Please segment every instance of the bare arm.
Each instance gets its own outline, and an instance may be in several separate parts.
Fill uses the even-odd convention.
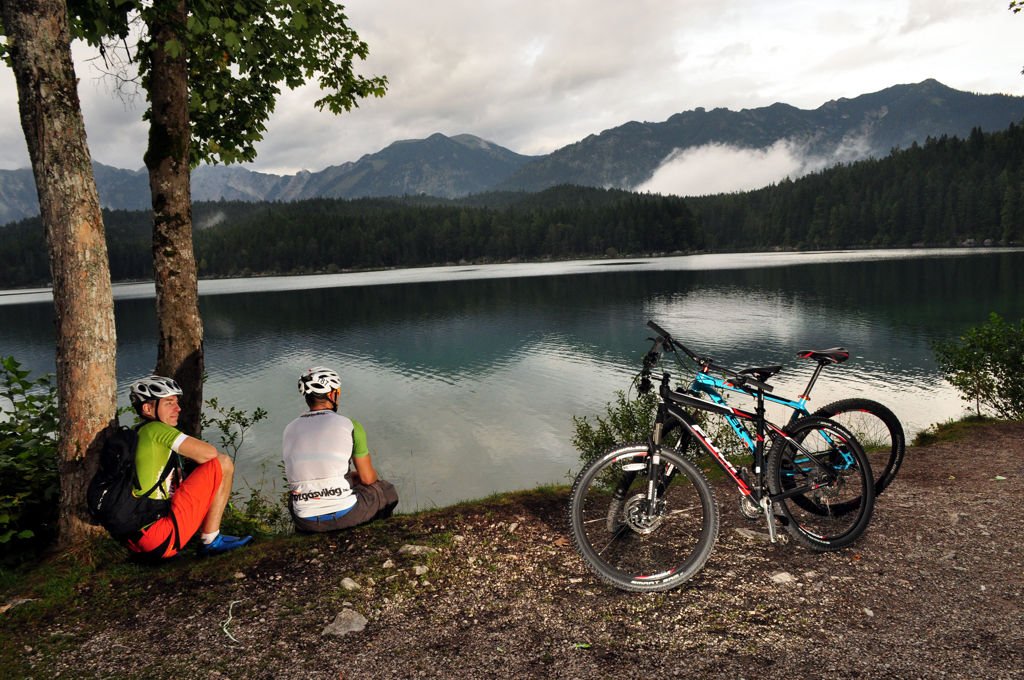
[[[354,457],[353,459],[358,477],[361,483],[365,485],[372,484],[377,481],[378,477],[373,465],[369,454],[364,455],[366,456]]]
[[[180,445],[178,451],[179,454],[200,464],[204,463],[217,457],[218,453],[217,449],[212,445],[206,442],[193,437],[189,436]]]

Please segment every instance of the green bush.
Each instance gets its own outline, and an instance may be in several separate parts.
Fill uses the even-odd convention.
[[[251,534],[264,535],[287,533],[293,526],[284,499],[284,491],[278,492],[275,483],[270,482],[270,491],[266,490],[267,477],[265,465],[260,482],[254,487],[246,481],[236,478],[231,500],[225,512],[222,529],[227,533],[243,535]],[[235,460],[244,442],[246,434],[252,426],[266,418],[267,410],[258,407],[252,413],[233,407],[220,406],[217,397],[206,400],[204,411],[201,415],[201,425],[207,433],[214,427],[219,433],[219,448]],[[239,482],[243,482],[249,493],[244,501],[240,501]],[[280,463],[280,477],[284,478],[283,463]]]
[[[201,415],[201,426],[205,432],[213,425],[219,432],[220,449],[229,454],[232,460],[236,460],[239,451],[244,443],[245,435],[252,426],[266,418],[268,414],[265,409],[258,407],[250,414],[233,406],[229,407],[222,407],[217,398],[213,397],[205,401],[205,409]]]
[[[0,541],[5,563],[28,556],[48,544],[55,537],[59,492],[59,481],[57,467],[58,411],[55,385],[50,374],[33,380],[14,357],[0,357]]]
[[[946,379],[958,390],[964,400],[973,403],[977,416],[987,412],[1001,418],[1019,420],[1024,419],[1024,318],[1016,324],[1008,323],[993,312],[986,323],[970,329],[957,340],[934,342],[933,348],[938,366]]]
[[[573,416],[575,431],[572,442],[579,451],[581,461],[585,466],[616,445],[634,442],[646,442],[651,434],[656,413],[657,397],[654,393],[641,394],[633,401],[629,401],[622,390],[616,392],[616,404],[607,403],[605,417],[595,416],[595,424],[591,424],[586,417]]]

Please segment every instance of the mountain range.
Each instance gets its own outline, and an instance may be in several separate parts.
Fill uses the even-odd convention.
[[[252,171],[240,166],[201,166],[192,172],[193,201],[290,201],[321,197],[340,198],[416,195],[456,198],[492,190],[533,192],[561,184],[630,189],[640,186],[670,157],[679,150],[713,144],[761,150],[781,140],[789,140],[809,156],[844,161],[888,155],[894,147],[904,148],[943,135],[966,137],[975,126],[985,131],[998,131],[1024,119],[1024,97],[962,92],[931,79],[915,84],[896,85],[874,93],[830,101],[811,111],[780,103],[753,109],[698,108],[673,115],[663,122],[628,122],[541,156],[525,156],[468,133],[450,137],[437,133],[424,139],[398,141],[373,154],[318,171],[283,176]],[[148,178],[145,170],[126,170],[95,163],[95,176],[102,206],[113,209],[141,210],[149,206]],[[0,225],[39,214],[31,169],[0,170]]]

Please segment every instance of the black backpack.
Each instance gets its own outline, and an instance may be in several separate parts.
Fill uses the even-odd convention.
[[[137,429],[121,426],[108,437],[101,452],[99,466],[87,490],[87,502],[90,513],[95,522],[102,525],[116,540],[134,538],[140,529],[170,512],[170,500],[152,499],[148,496],[163,483],[174,468],[172,454],[159,479],[154,486],[140,496],[133,495],[132,490],[140,488],[135,462],[138,439]]]

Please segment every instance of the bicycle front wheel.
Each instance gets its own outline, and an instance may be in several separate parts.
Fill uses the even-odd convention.
[[[842,425],[854,435],[866,453],[874,475],[874,493],[878,496],[891,484],[903,460],[905,452],[905,434],[900,422],[893,412],[881,403],[869,399],[851,398],[837,401],[829,404],[816,411],[813,415],[831,419]]]
[[[874,506],[873,475],[866,456],[854,436],[839,424],[826,419],[807,417],[799,420],[786,430],[787,437],[776,437],[768,454],[767,467],[769,490],[773,497],[775,512],[782,515],[786,529],[796,541],[815,551],[830,551],[849,546],[867,529]]]
[[[607,583],[626,591],[665,591],[680,585],[698,573],[711,555],[718,532],[719,518],[713,490],[702,471],[691,462],[672,450],[660,449],[660,466],[649,466],[647,445],[637,444],[617,447],[596,460],[578,474],[571,493],[569,512],[574,544],[587,566]],[[654,502],[650,503],[649,490],[651,482],[655,490]],[[650,478],[652,467],[657,467],[655,480]]]

